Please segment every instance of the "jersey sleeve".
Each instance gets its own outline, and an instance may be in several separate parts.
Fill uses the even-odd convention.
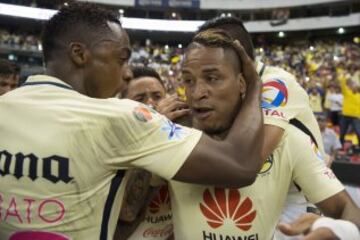
[[[194,129],[181,126],[174,123],[152,109],[142,104],[128,100],[120,100],[124,103],[121,107],[125,110],[122,110],[118,117],[111,119],[105,131],[106,136],[101,139],[105,142],[101,144],[107,152],[103,153],[106,165],[116,169],[136,167],[145,169],[165,179],[171,179],[184,163],[198,142],[201,136],[201,132]]]
[[[293,181],[300,187],[307,198],[313,203],[317,203],[326,199],[345,189],[344,187],[334,174],[331,169],[328,168],[325,163],[325,159],[310,138],[299,130],[294,127],[290,126],[287,131],[287,135],[289,139],[289,151],[293,154],[291,158],[293,170]]]
[[[262,77],[263,84],[262,93],[262,101],[261,105],[263,110],[265,124],[274,125],[279,127],[285,130],[286,127],[291,119],[296,117],[304,108],[310,108],[309,100],[305,91],[296,81],[296,79],[290,74],[283,72],[279,69],[278,71],[270,70],[273,72]],[[279,73],[276,72],[280,71]]]

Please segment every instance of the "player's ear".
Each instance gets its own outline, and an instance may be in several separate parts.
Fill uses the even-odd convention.
[[[241,95],[245,95],[246,91],[246,87],[247,87],[245,79],[241,73],[238,73],[237,79],[238,77],[239,87],[240,93]]]
[[[68,51],[69,51],[70,58],[74,64],[80,67],[81,67],[87,63],[90,57],[90,53],[85,44],[78,42],[71,42],[69,45]]]

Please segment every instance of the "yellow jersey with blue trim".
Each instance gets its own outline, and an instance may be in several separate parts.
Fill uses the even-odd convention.
[[[59,79],[44,75],[37,75],[29,78],[23,86],[2,96],[0,102],[0,240],[28,240],[32,239],[73,240],[93,239],[112,240],[119,215],[127,179],[124,173],[129,168],[142,168],[166,179],[172,179],[200,139],[202,132],[174,124],[166,118],[144,105],[130,100],[110,99],[96,99],[85,96],[75,91],[67,84]]]

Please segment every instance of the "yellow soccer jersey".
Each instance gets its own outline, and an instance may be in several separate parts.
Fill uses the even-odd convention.
[[[127,180],[124,176],[124,169],[135,167],[143,168],[166,179],[171,179],[177,172],[201,137],[201,132],[176,125],[161,115],[141,104],[130,100],[108,99],[93,99],[76,92],[68,85],[58,79],[43,75],[38,75],[29,78],[25,85],[0,97],[0,240],[52,239],[57,240],[80,240],[89,239],[112,240],[113,235],[119,214],[125,185]]]
[[[181,183],[176,181],[170,181],[170,191],[175,239],[210,240],[228,239],[255,240],[271,240],[277,223],[285,202],[291,182],[295,181],[302,189],[304,193],[311,202],[316,203],[326,199],[344,189],[331,170],[326,167],[313,148],[309,137],[293,126],[289,126],[286,130],[282,141],[278,147],[264,165],[255,182],[250,186],[239,189],[227,189]]]
[[[151,201],[149,205],[146,210],[146,214],[143,223],[142,221],[136,230],[131,236],[128,240],[165,240],[169,238],[173,232],[172,218],[172,214],[170,204],[170,199],[169,195],[168,186],[164,184],[159,190],[159,191]]]
[[[339,79],[340,84],[342,91],[343,97],[344,97],[342,110],[342,114],[345,116],[353,117],[358,118],[360,119],[360,93],[358,92],[353,92],[349,87],[347,84],[347,77],[345,76],[340,76]]]
[[[264,116],[264,124],[274,125],[279,127],[285,129],[289,122],[299,125],[308,129],[311,134],[314,138],[313,140],[317,145],[320,151],[323,155],[325,154],[321,135],[319,127],[310,105],[308,94],[306,92],[297,82],[294,76],[280,68],[266,65],[258,61],[257,66],[257,70],[263,83],[262,96],[262,105]]]

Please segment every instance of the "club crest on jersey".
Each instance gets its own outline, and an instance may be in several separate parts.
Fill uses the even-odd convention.
[[[261,107],[267,109],[271,108],[282,107],[286,105],[288,100],[288,91],[284,81],[283,81],[279,79],[273,79],[268,82],[264,83],[262,87],[262,98]]]
[[[268,172],[269,172],[272,167],[274,163],[274,159],[273,154],[271,154],[264,163],[259,173],[257,174],[264,174]]]
[[[153,109],[149,108],[144,105],[140,105],[135,108],[134,107],[133,113],[134,117],[138,120],[142,122],[147,122],[153,119],[153,114],[156,113]]]
[[[248,197],[241,199],[239,190],[235,189],[231,189],[215,188],[213,193],[208,189],[205,190],[203,194],[203,203],[200,203],[200,209],[202,213],[207,220],[208,225],[212,228],[216,229],[227,223],[227,224],[231,221],[237,228],[243,231],[247,231],[251,229],[252,223],[256,217],[256,210],[253,209],[253,205],[252,200]]]
[[[168,134],[168,138],[169,140],[178,139],[182,139],[185,133],[185,130],[181,127],[178,125],[174,123],[169,120],[167,120],[164,124],[164,126],[160,129],[163,131],[167,133]]]

